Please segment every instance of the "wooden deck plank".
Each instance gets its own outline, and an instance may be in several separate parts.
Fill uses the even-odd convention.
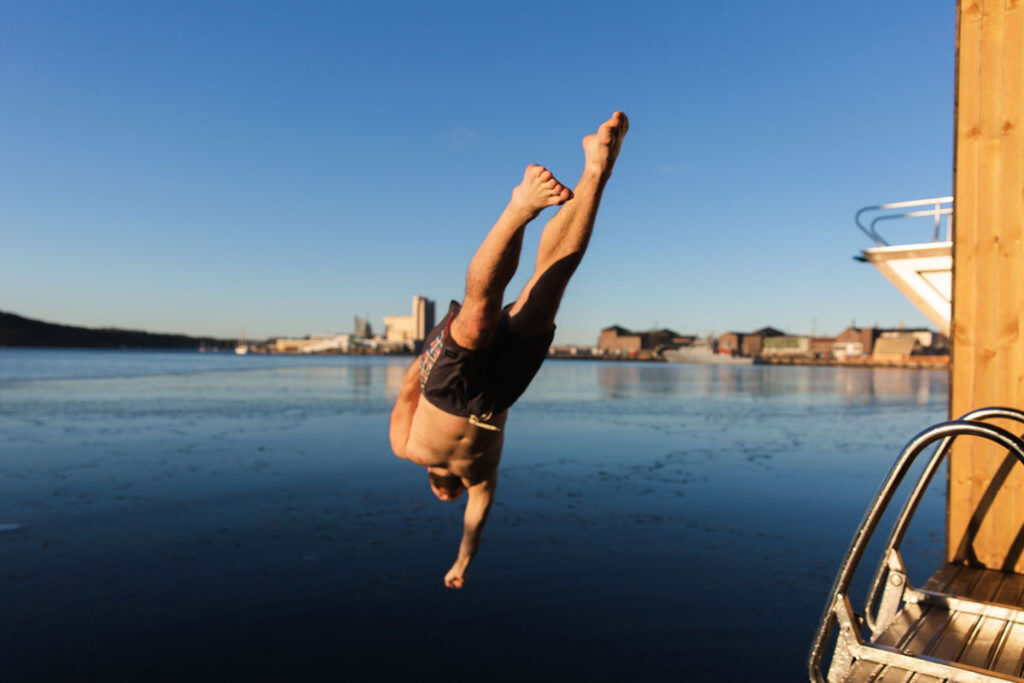
[[[982,618],[977,615],[955,612],[950,615],[945,627],[932,642],[930,650],[922,653],[944,660],[961,662],[984,668],[990,665],[996,654],[996,649],[1006,628],[1006,621],[993,618]],[[1003,572],[964,566],[947,585],[945,593],[981,601],[994,601],[1007,579],[1011,576]],[[911,642],[911,649],[918,652],[913,645],[920,646],[921,640]],[[1006,593],[1014,594],[1014,588],[1010,584]],[[940,569],[936,574],[950,575]]]
[[[904,607],[886,630],[876,639],[875,643],[889,647],[900,647],[912,632],[916,631],[919,621],[924,617],[924,610],[915,603]]]
[[[973,615],[958,613],[952,613],[949,617],[946,628],[941,632],[929,651],[914,650],[915,653],[922,653],[941,659],[949,661],[957,661],[964,649],[965,644],[974,632],[980,619],[977,615]]]
[[[1005,573],[999,571],[982,569],[978,578],[967,597],[978,600],[993,601],[996,594],[1005,577]]]
[[[856,661],[842,681],[851,683],[872,682],[880,680],[878,677],[885,666],[864,660]]]
[[[967,596],[971,595],[975,588],[981,580],[984,574],[984,569],[972,567],[964,567],[952,582],[947,587],[943,592],[950,595]]]
[[[951,616],[947,611],[935,608],[926,611],[917,628],[900,648],[917,653],[927,653],[932,650],[950,624]]]
[[[945,564],[930,577],[922,586],[923,590],[968,598],[993,602],[1013,607],[1024,607],[1024,575],[976,567],[970,567],[953,564]]]
[[[992,662],[995,648],[1007,624],[1005,620],[988,617],[983,617],[963,652],[957,661],[969,665],[987,669]]]
[[[1003,581],[993,599],[993,601],[1003,604],[1015,606],[1020,606],[1022,598],[1024,600],[1024,575],[1014,574],[1005,574]]]
[[[912,673],[910,677],[907,679],[907,683],[943,683],[944,679],[936,678],[931,676],[927,676],[922,674]]]
[[[855,664],[844,681],[848,683],[910,683],[914,675],[914,672],[862,661]]]
[[[964,567],[960,565],[947,563],[942,566],[926,580],[922,588],[926,590],[937,592],[945,592],[950,583],[956,578]]]
[[[996,672],[1017,676],[1021,676],[1024,669],[1024,624],[1014,623],[1009,626],[997,651],[991,669]]]

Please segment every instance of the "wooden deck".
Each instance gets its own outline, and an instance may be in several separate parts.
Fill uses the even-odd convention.
[[[842,680],[849,681],[936,683],[943,681],[997,680],[1024,681],[1024,575],[947,564],[938,570],[921,589],[924,599],[916,604],[907,604],[890,626],[874,643],[912,655],[920,661],[955,662],[975,670],[962,671],[951,677],[936,677],[864,660],[857,661]]]

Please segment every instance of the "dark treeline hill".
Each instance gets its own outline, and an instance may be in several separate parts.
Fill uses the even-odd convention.
[[[48,323],[0,311],[0,346],[87,348],[140,348],[163,349],[196,349],[201,345],[211,349],[233,347],[235,342],[211,338],[197,338],[184,335],[151,333],[147,332],[115,329],[96,329]]]

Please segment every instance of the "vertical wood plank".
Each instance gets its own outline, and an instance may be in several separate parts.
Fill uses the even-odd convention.
[[[982,2],[978,48],[980,52],[978,71],[974,74],[976,85],[976,111],[973,126],[979,133],[973,138],[975,171],[976,203],[969,207],[973,215],[973,245],[975,269],[965,283],[973,288],[975,335],[974,340],[972,381],[975,406],[986,405],[993,391],[992,379],[997,376],[999,360],[995,349],[997,317],[1000,304],[998,261],[998,242],[1000,227],[997,202],[998,190],[998,150],[993,148],[993,122],[997,117],[998,95],[993,92],[995,84],[1001,80],[1002,71],[997,52],[1002,46],[1002,21],[996,3]],[[980,501],[988,492],[990,462],[997,449],[982,442],[972,443],[972,459],[971,500]],[[978,560],[986,566],[993,566],[991,550],[1004,512],[994,505],[979,528],[976,547],[985,551]],[[1006,487],[1001,487],[997,495],[1002,496]]]
[[[960,222],[970,220],[968,208],[977,204],[977,185],[966,180],[975,176],[975,146],[970,143],[979,132],[969,124],[977,119],[976,75],[980,58],[979,43],[981,12],[978,1],[958,0],[956,36],[956,65],[954,153],[953,289],[951,335],[950,417],[955,418],[966,412],[962,406],[973,405],[973,386],[969,380],[967,350],[973,348],[975,327],[974,316],[976,309],[973,287],[968,287],[967,274],[975,270],[973,245],[969,238],[968,226],[961,227]],[[966,511],[972,508],[972,460],[964,454],[965,446],[959,442],[951,452],[948,461],[946,545],[948,561],[954,561],[966,535],[970,516]]]
[[[954,418],[972,409],[993,404],[1024,408],[1024,46],[1024,3],[1020,0],[960,0],[957,9],[957,67],[954,190],[954,249],[953,344],[950,413]],[[948,470],[947,559],[992,567],[1024,571],[1024,468],[1016,465],[996,493],[990,483],[1005,455],[993,446],[977,441],[961,441],[954,447]],[[983,519],[974,515],[989,499],[992,503]],[[1002,424],[1020,433],[1019,425]]]
[[[1024,53],[1021,42],[1024,37],[1024,8],[1018,7],[1015,12],[1005,11],[1020,3],[1016,0],[1003,0],[1006,19],[1003,30],[1005,57],[1003,61],[1002,82],[996,89],[1001,98],[1000,119],[994,122],[1001,136],[1001,147],[1005,147],[1005,159],[1001,162],[1000,203],[1001,224],[1000,241],[1001,273],[1016,272],[1016,277],[1007,277],[1002,290],[1001,306],[1007,313],[1000,322],[999,343],[1005,363],[1001,369],[1008,395],[1017,397],[1015,407],[1024,408],[1024,382],[1024,253],[1024,175],[1021,168],[1024,161]],[[1014,544],[1016,535],[1024,528],[1024,467],[1018,465],[1013,469],[1009,483],[1015,493],[1008,500],[1010,522],[999,533],[1008,539],[998,545]],[[1018,558],[1009,569],[1024,568],[1024,558]],[[1017,434],[1021,433],[1021,425],[1006,426]]]

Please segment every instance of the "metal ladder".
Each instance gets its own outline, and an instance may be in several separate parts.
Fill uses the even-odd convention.
[[[986,422],[993,419],[1005,419],[1024,423],[1024,412],[1010,408],[992,407],[971,411],[957,420],[940,423],[920,433],[907,444],[870,505],[853,538],[837,574],[809,654],[808,671],[810,681],[823,682],[822,663],[834,629],[838,629],[827,678],[828,682],[874,680],[885,669],[919,679],[978,683],[984,681],[1024,681],[1024,678],[918,652],[886,642],[884,635],[906,607],[935,608],[1006,620],[1007,625],[1024,624],[1024,608],[927,589],[915,589],[909,583],[899,549],[912,517],[933,477],[956,439],[963,437],[981,438],[997,443],[1024,465],[1024,440],[1004,429]],[[938,446],[904,505],[892,529],[870,588],[863,614],[854,611],[848,595],[849,587],[868,544],[893,496],[918,456],[937,441]]]

